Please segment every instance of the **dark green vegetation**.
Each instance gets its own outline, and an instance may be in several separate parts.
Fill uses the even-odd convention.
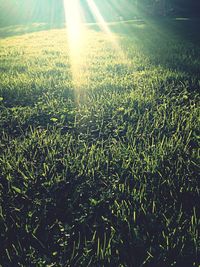
[[[93,25],[88,29],[84,53],[81,58],[81,75],[72,82],[71,63],[64,29],[41,31],[42,25],[33,25],[38,32],[22,34],[32,28],[10,29],[10,37],[6,29],[1,29],[0,54],[0,171],[0,265],[5,266],[132,266],[137,267],[141,266],[164,267],[172,266],[185,267],[198,266],[199,240],[198,236],[199,218],[199,148],[200,134],[199,125],[200,53],[198,33],[198,21],[170,21],[172,22],[122,23],[109,25],[115,33],[119,45],[113,49],[108,37]]]

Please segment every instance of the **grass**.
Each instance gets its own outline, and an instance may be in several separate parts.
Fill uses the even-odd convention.
[[[89,25],[84,53],[81,59],[81,75],[73,81],[65,29],[44,29],[42,25],[36,25],[35,33],[32,27],[21,28],[0,29],[0,69],[1,73],[0,86],[0,168],[1,172],[0,197],[0,265],[5,266],[137,266],[167,267],[172,266],[184,267],[198,266],[199,244],[199,151],[200,132],[199,127],[200,51],[196,21],[185,21],[181,21],[115,23],[110,26],[116,37],[120,51],[112,47],[106,34],[100,31],[96,25]],[[183,32],[186,26],[194,31]]]

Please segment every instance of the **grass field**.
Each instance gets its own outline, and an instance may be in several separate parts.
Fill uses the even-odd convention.
[[[0,28],[0,178],[0,263],[1,267],[18,266],[76,266],[167,267],[171,266],[186,267],[199,266],[198,258],[200,245],[199,232],[199,175],[200,111],[199,107],[200,77],[200,38],[198,34],[199,21],[171,20],[162,21],[114,23],[108,25],[114,34],[113,40],[95,24],[87,24],[86,37],[82,50],[77,51],[78,62],[74,62],[65,29],[49,29],[43,24]]]

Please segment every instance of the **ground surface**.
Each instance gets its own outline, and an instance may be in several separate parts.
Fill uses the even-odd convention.
[[[198,28],[199,21],[159,21],[115,23],[109,26],[115,34],[114,40],[95,25],[88,26],[86,37],[77,65],[73,60],[76,55],[70,52],[65,29],[45,30],[45,25],[37,24],[27,27],[19,26],[0,29],[0,139],[0,168],[1,172],[0,197],[0,265],[5,266],[174,266],[198,266],[199,241],[198,237],[199,217],[198,211],[199,195],[199,145],[200,137],[199,124],[200,54]]]

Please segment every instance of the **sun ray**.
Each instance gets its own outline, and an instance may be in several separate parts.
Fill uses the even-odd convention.
[[[84,77],[83,72],[83,58],[85,46],[85,36],[86,38],[85,30],[86,30],[84,22],[83,9],[82,11],[80,0],[64,0],[65,18],[66,22],[67,36],[68,41],[69,53],[71,64],[71,68],[73,83],[75,90],[75,92],[78,96],[78,91],[80,91],[81,86],[83,82]]]
[[[97,23],[98,22],[101,29],[101,30],[110,35],[112,35],[112,33],[106,23],[97,6],[93,0],[87,0],[88,5],[92,13],[96,19]]]
[[[85,95],[85,90],[89,85],[93,75],[91,71],[90,65],[92,64],[92,60],[90,50],[91,43],[94,32],[90,28],[86,22],[85,24],[86,16],[86,6],[79,0],[63,0],[64,2],[66,24],[68,44],[70,61],[71,66],[72,80],[74,91],[75,98],[78,105],[80,102],[80,98],[82,102]],[[114,54],[123,62],[127,62],[127,58],[123,50],[121,49],[119,41],[115,34],[111,30],[108,24],[101,13],[99,8],[93,0],[86,0],[88,8],[94,17],[105,39],[110,44],[110,48],[112,49]]]
[[[110,29],[108,25],[109,25],[105,20],[100,11],[98,7],[95,3],[94,0],[87,0],[88,5],[92,13],[96,19],[97,23],[98,23],[101,30],[107,35],[108,39],[112,46],[112,47],[118,55],[122,60],[125,58],[125,55],[121,48],[119,44],[116,36]]]

